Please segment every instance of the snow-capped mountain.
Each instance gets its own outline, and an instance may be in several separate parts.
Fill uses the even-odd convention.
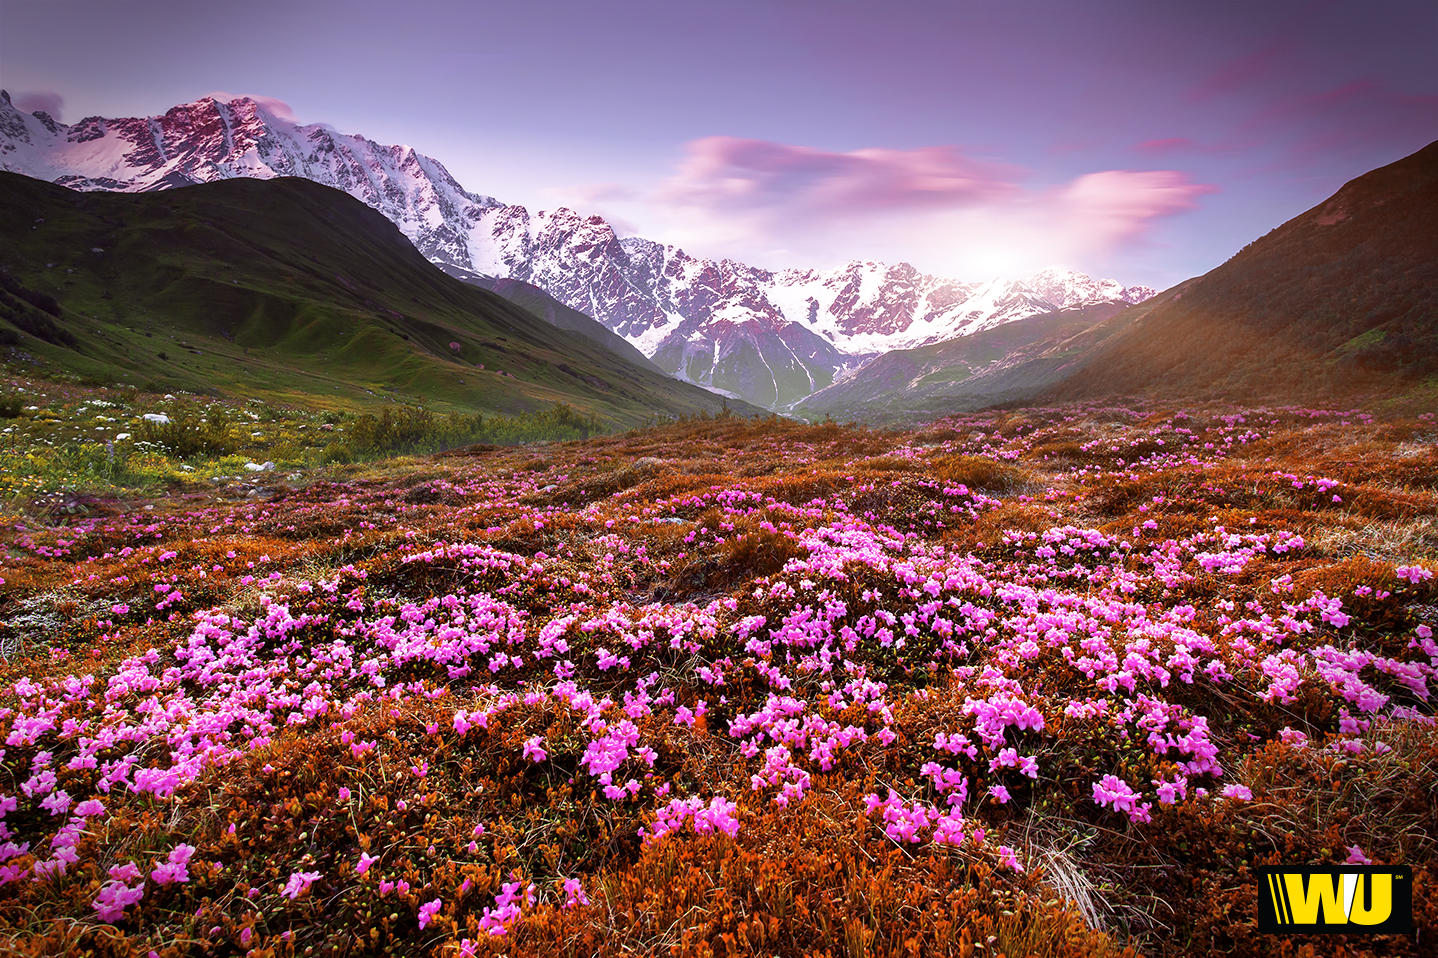
[[[264,103],[245,96],[222,101],[207,97],[150,118],[88,118],[68,126],[41,112],[22,113],[0,92],[0,168],[84,190],[148,191],[232,177],[301,176],[349,193],[394,221],[426,257],[456,274],[518,279],[536,285],[566,305],[587,313],[633,343],[663,369],[687,380],[773,408],[788,406],[880,353],[947,340],[1055,309],[1105,302],[1138,303],[1155,292],[1064,270],[1046,270],[1026,279],[970,283],[921,273],[909,265],[854,261],[838,269],[770,271],[731,261],[695,258],[676,247],[640,238],[619,238],[606,220],[565,209],[534,213],[464,189],[439,162],[404,146],[387,146],[318,125],[298,125]]]

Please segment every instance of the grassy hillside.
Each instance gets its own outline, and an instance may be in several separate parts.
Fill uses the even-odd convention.
[[[1311,396],[1352,389],[1406,391],[1438,387],[1438,146],[1438,142],[1408,157],[1351,181],[1330,199],[1266,235],[1168,301],[1090,357],[1083,368],[1051,395],[1061,398],[1144,391],[1232,396]]]
[[[323,408],[356,408],[392,400],[470,412],[530,413],[563,402],[617,424],[635,424],[657,415],[684,415],[721,409],[722,398],[658,373],[541,320],[503,298],[451,278],[426,261],[387,219],[343,193],[302,179],[232,180],[150,194],[79,193],[18,175],[0,172],[0,349],[15,372],[266,399]]]

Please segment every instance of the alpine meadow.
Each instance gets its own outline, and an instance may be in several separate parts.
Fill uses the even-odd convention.
[[[1193,5],[928,3],[678,7],[626,0],[607,11],[559,0],[522,12],[444,2],[268,5],[3,3],[0,209],[0,952],[21,956],[301,958],[662,955],[683,958],[1426,956],[1438,931],[1438,134],[1438,88],[1408,62],[1438,22],[1423,4]],[[245,83],[334,113],[310,123],[270,95],[195,92]],[[380,139],[433,144],[437,156],[345,131],[367,118]],[[508,201],[462,187],[485,171]]]

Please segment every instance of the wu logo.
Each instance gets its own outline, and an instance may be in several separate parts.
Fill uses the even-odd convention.
[[[1336,933],[1345,934],[1399,934],[1412,932],[1412,877],[1410,867],[1348,866],[1324,869],[1307,869],[1280,866],[1256,869],[1260,882],[1259,930],[1266,933],[1285,934]]]

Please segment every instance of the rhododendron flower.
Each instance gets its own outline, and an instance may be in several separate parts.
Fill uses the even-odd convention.
[[[1363,851],[1359,845],[1356,844],[1347,848],[1349,853],[1344,864],[1361,865],[1370,865],[1374,862]]]
[[[542,745],[544,741],[544,736],[540,735],[535,735],[526,740],[523,751],[524,757],[533,762],[542,762],[547,758],[547,754]]]
[[[121,881],[111,881],[104,886],[91,904],[99,919],[105,923],[113,924],[121,919],[126,908],[139,902],[144,896],[144,885],[130,888]]]
[[[1409,566],[1400,566],[1395,569],[1395,573],[1400,579],[1404,579],[1414,584],[1418,584],[1423,581],[1433,577],[1433,573],[1429,570],[1422,566],[1416,565]]]
[[[380,860],[380,856],[372,856],[362,851],[356,869],[356,874],[360,876],[365,875],[373,863]]]
[[[294,872],[280,893],[291,900],[297,899],[302,895],[307,892],[311,884],[322,876],[320,872]]]
[[[197,849],[193,846],[183,843],[176,846],[169,854],[166,861],[157,866],[151,871],[150,876],[157,884],[164,885],[175,883],[184,883],[189,881],[188,863]]]
[[[590,903],[587,895],[578,879],[568,878],[563,881],[562,886],[566,899],[564,907],[568,908]]]
[[[73,814],[78,817],[85,818],[98,816],[105,814],[105,807],[101,801],[97,799],[90,799],[77,804],[73,810]]]
[[[998,850],[1000,864],[1018,873],[1022,873],[1024,868],[1018,859],[1015,851],[1006,845],[999,845]]]
[[[112,879],[124,883],[134,881],[142,877],[142,871],[132,861],[110,866],[108,873]]]
[[[435,898],[435,899],[420,906],[418,910],[418,924],[421,929],[425,928],[431,923],[442,907],[442,898]]]
[[[1226,798],[1243,801],[1251,800],[1253,796],[1250,788],[1240,784],[1230,784],[1224,786],[1221,791],[1221,795]]]

